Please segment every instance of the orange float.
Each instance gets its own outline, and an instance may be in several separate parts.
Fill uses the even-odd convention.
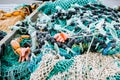
[[[28,35],[22,35],[21,37],[15,40],[12,40],[10,44],[11,44],[12,48],[13,48],[15,53],[19,55],[19,62],[22,62],[29,59],[29,57],[28,57],[30,53],[30,48],[29,47],[25,48],[26,47],[20,47],[20,44],[19,44],[23,38],[30,38],[30,36]]]

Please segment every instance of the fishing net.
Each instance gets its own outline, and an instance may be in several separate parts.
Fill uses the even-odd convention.
[[[41,46],[44,45],[44,40],[48,41],[51,45],[52,44],[56,43],[58,46],[60,50],[60,53],[66,57],[70,57],[77,55],[77,53],[83,54],[86,50],[87,51],[90,44],[93,38],[93,42],[91,45],[90,51],[95,52],[100,52],[104,55],[108,55],[120,53],[120,49],[119,48],[120,44],[119,43],[120,34],[119,30],[120,31],[119,27],[120,27],[119,21],[119,17],[120,15],[118,11],[112,9],[101,4],[89,4],[82,7],[78,6],[80,5],[75,5],[73,6],[69,9],[65,11],[62,9],[56,13],[49,16],[51,18],[49,21],[49,18],[45,17],[45,20],[41,21],[40,15],[37,21],[37,23],[35,26],[36,30],[40,29],[41,31],[42,29],[46,32],[45,33],[39,32],[37,33],[37,37],[39,45],[39,47],[43,47]],[[56,33],[60,33],[61,32],[70,33],[68,34],[72,35],[64,44],[57,42],[53,37]],[[64,50],[67,46],[68,47],[75,51],[75,54],[71,53],[73,54],[69,55],[65,54],[67,51]],[[61,53],[63,50],[64,52],[64,54]],[[45,21],[46,19],[46,23]]]
[[[35,71],[37,72],[37,74],[35,73],[31,74],[31,78],[32,76],[32,75],[36,77],[32,78],[33,79],[38,79],[38,78],[42,79],[46,79],[48,75],[53,68],[56,63],[63,58],[57,55],[53,56],[52,53],[47,53],[49,54],[45,54],[42,58],[42,61],[38,64],[42,66],[41,67],[39,66],[38,65],[39,69],[38,67]],[[47,68],[47,66],[48,66],[48,67]],[[40,70],[37,70],[38,69]],[[35,74],[37,75],[34,75]],[[39,74],[41,75],[38,75]],[[39,76],[40,76],[40,77],[39,78]]]
[[[12,45],[9,45],[5,47],[4,54],[1,58],[1,74],[0,79],[3,80],[29,80],[30,76],[30,71],[28,69],[28,64],[31,62],[27,61],[20,63],[18,62],[19,56],[15,54],[11,46]],[[30,43],[30,40],[24,39],[23,39],[21,43],[21,46],[24,46],[25,45],[25,41],[26,42]]]
[[[65,59],[59,56],[59,57],[55,55],[49,54],[44,55],[41,62],[38,64],[40,64],[38,68],[31,74],[31,76],[30,80],[50,80],[48,79],[53,80],[78,80],[82,79],[86,80],[90,79],[88,80],[97,80],[95,79],[105,80],[106,78],[106,77],[114,75],[118,72],[120,71],[120,69],[117,63],[118,59],[115,59],[111,56],[104,56],[99,53],[88,53],[90,54],[86,54],[80,55],[70,59]],[[87,62],[86,63],[86,58],[87,58]],[[90,56],[88,57],[86,56]],[[114,77],[113,79],[115,79]]]
[[[66,9],[70,8],[71,5],[76,3],[82,6],[87,4],[90,3],[96,3],[96,0],[67,0],[61,1],[63,0],[58,0],[54,2],[49,2],[45,3],[42,7],[38,8],[38,10],[44,12],[46,14],[52,14],[56,12],[57,11],[56,6],[60,6],[62,8],[66,10]]]
[[[53,14],[48,17],[45,16],[45,20],[41,21],[40,19],[40,15],[37,21],[37,25],[35,26],[36,30],[43,30],[46,32],[38,32],[37,34],[38,48],[40,48],[47,43],[43,41],[47,41],[49,45],[53,45],[56,49],[52,48],[58,52],[60,56],[66,58],[62,60],[60,60],[54,64],[45,61],[48,59],[43,60],[40,62],[38,67],[35,71],[31,76],[31,80],[38,79],[43,80],[41,79],[52,80],[60,80],[58,79],[67,80],[76,80],[83,79],[88,80],[86,79],[92,80],[101,79],[99,80],[110,79],[119,79],[119,74],[120,70],[119,65],[119,61],[118,59],[108,55],[116,54],[120,54],[119,41],[119,36],[120,38],[119,31],[119,18],[120,14],[117,11],[105,6],[101,4],[89,4],[81,7],[77,5],[72,6],[71,8],[65,11],[63,9],[57,10],[59,11],[54,14]],[[60,33],[58,32],[64,32],[73,35],[70,39],[69,39],[63,44],[55,41],[53,37],[56,33]],[[92,51],[93,53],[89,53],[89,51]],[[53,68],[51,70],[51,66],[52,64]],[[82,54],[86,52],[88,53],[86,54]],[[42,65],[46,65],[43,68]],[[96,52],[101,52],[99,53],[95,53]],[[49,17],[51,18],[49,21]],[[47,27],[47,29],[46,30],[46,25]],[[95,32],[98,31],[98,33]],[[54,45],[57,44],[57,46]],[[49,58],[48,61],[50,61]],[[42,24],[47,24],[45,25]],[[71,64],[68,63],[70,62]]]
[[[68,10],[63,10],[67,8],[62,6],[64,6],[61,0],[57,0],[56,2],[52,3],[45,3],[48,5],[42,7],[44,13],[44,8],[46,8],[46,12],[48,12],[55,8],[50,7],[51,8],[46,7],[51,5],[54,7],[60,3],[61,7],[63,8],[58,7],[57,12],[51,15],[43,15],[39,14],[37,21],[31,25],[30,23],[28,27],[23,28],[22,25],[17,26],[21,28],[21,32],[24,32],[23,29],[31,35],[35,32],[35,34],[33,38],[32,39],[32,47],[33,45],[37,48],[31,49],[34,51],[32,51],[36,56],[32,55],[33,59],[29,62],[18,63],[18,56],[14,54],[14,53],[11,48],[11,46],[6,46],[9,47],[9,48],[3,57],[1,63],[2,61],[2,74],[1,78],[4,79],[27,79],[36,80],[57,80],[61,79],[70,80],[88,79],[92,80],[101,79],[101,80],[108,79],[117,79],[119,80],[120,64],[118,58],[111,55],[115,54],[115,55],[120,53],[120,46],[119,42],[120,34],[120,23],[119,25],[120,19],[119,21],[120,14],[116,10],[103,6],[105,5],[99,4],[89,4],[82,6],[80,6],[76,4],[71,6]],[[68,33],[72,36],[64,43],[61,43],[56,41],[53,36],[57,33],[61,33],[60,32]],[[72,0],[68,2],[69,6],[72,3],[79,2],[78,4],[82,3],[76,0]],[[20,75],[21,76],[17,77],[13,74],[20,74]],[[15,72],[14,70],[19,70],[20,68],[20,71],[16,71],[16,73]],[[66,2],[65,4],[67,5],[67,0],[65,0]],[[9,75],[7,77],[6,73],[7,75],[9,71]],[[84,1],[87,2],[88,0]],[[28,77],[24,76],[27,75]],[[30,73],[33,72],[32,74]]]

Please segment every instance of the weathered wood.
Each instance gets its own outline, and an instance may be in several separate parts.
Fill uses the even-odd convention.
[[[5,53],[3,52],[6,45],[7,46],[9,43],[13,38],[18,31],[16,30],[14,31],[12,31],[7,35],[0,41],[0,57]]]

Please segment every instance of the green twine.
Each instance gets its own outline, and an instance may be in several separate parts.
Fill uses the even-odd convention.
[[[72,65],[74,61],[74,59],[67,59],[69,60],[65,59],[67,60],[62,60],[56,63],[56,64],[53,69],[49,74],[49,76],[45,79],[48,80],[52,77],[52,76],[57,74],[57,73],[61,72],[61,73],[68,70]]]
[[[50,15],[48,14],[52,14],[56,12],[57,10],[56,11],[56,6],[60,6],[62,8],[66,10],[69,8],[70,8],[71,4],[75,4],[76,3],[82,6],[87,4],[90,3],[96,3],[96,0],[58,0],[54,2],[46,2],[41,8],[41,5],[38,9],[38,11],[42,11],[44,13]]]
[[[15,54],[10,44],[7,46],[6,47],[4,51],[4,55],[1,57],[1,74],[0,79],[3,80],[29,80],[30,76],[30,72],[28,71],[28,67],[26,66],[30,63],[27,61],[20,63],[18,62],[19,56]],[[22,46],[25,42],[29,42],[29,40],[25,39],[23,39],[21,43]]]

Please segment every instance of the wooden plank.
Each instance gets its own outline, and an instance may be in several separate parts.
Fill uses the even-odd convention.
[[[6,45],[10,42],[17,32],[17,30],[13,31],[12,31],[7,35],[0,41],[0,45],[5,44]]]
[[[6,47],[8,43],[9,45],[9,43],[18,31],[17,30],[13,31],[12,31],[7,35],[0,41],[0,57],[5,53],[3,52],[5,48],[5,45]]]

